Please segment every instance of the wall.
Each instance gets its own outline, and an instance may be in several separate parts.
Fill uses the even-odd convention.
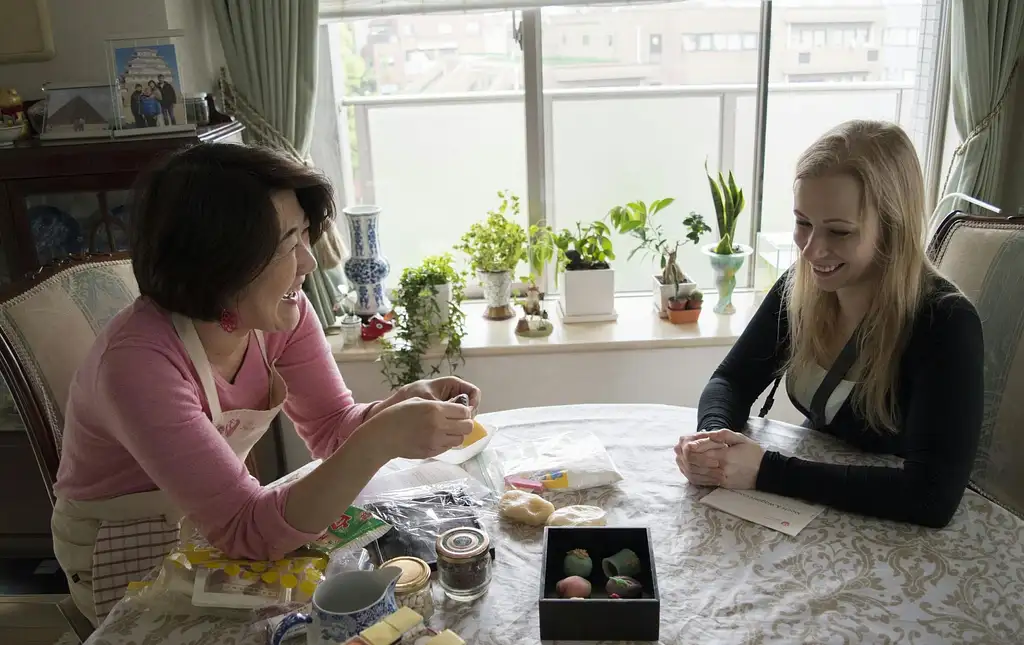
[[[49,61],[0,65],[0,87],[15,87],[25,99],[42,98],[42,83],[89,82],[104,82],[109,80],[104,39],[113,34],[160,32],[169,29],[186,29],[186,43],[180,55],[180,68],[185,79],[184,92],[211,91],[215,71],[223,58],[208,2],[201,0],[48,0],[56,56]]]
[[[482,392],[481,412],[492,412],[517,408],[586,403],[652,403],[696,407],[702,388],[730,348],[720,346],[673,349],[470,357],[458,374],[480,387]],[[388,390],[381,377],[379,363],[341,363],[341,372],[358,402],[370,401],[387,397]],[[292,470],[309,461],[308,452],[287,421],[284,436],[287,467]],[[784,387],[780,387],[769,418],[800,424],[804,420],[788,400]],[[759,411],[764,395],[751,409],[754,416]],[[681,435],[692,428],[679,428]]]

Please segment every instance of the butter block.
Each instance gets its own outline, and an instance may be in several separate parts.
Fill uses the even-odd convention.
[[[454,632],[449,629],[447,629],[428,640],[426,645],[465,645],[465,641]]]

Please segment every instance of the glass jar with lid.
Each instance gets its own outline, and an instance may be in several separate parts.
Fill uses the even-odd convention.
[[[448,530],[437,538],[436,544],[438,577],[440,585],[448,597],[457,601],[467,602],[479,598],[486,592],[492,577],[492,566],[489,536],[481,529],[470,527],[460,527]]]
[[[406,607],[421,615],[426,621],[433,614],[434,610],[431,581],[431,571],[428,564],[420,558],[402,556],[392,559],[382,564],[381,567],[395,567],[401,570],[401,574],[397,581],[395,594],[398,605]]]

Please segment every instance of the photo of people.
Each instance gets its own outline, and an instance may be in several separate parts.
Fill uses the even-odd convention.
[[[142,46],[122,47],[114,49],[114,61],[116,70],[122,127],[126,129],[174,129],[186,123],[184,103],[181,93],[176,51],[173,43]]]

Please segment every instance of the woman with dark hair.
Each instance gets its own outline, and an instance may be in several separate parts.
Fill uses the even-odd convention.
[[[70,386],[52,525],[56,557],[69,578],[72,596],[84,614],[97,624],[121,597],[129,581],[141,579],[176,544],[183,519],[231,557],[273,560],[313,539],[340,516],[374,474],[393,457],[427,458],[460,444],[471,429],[480,390],[452,376],[403,386],[384,401],[356,405],[341,376],[317,317],[301,289],[305,277],[317,267],[309,248],[334,221],[332,188],[318,173],[266,149],[226,144],[201,144],[176,154],[140,182],[131,236],[132,261],[141,296],[102,330]],[[243,460],[282,409],[314,456],[324,460],[316,469],[288,486],[266,489],[248,473]],[[470,406],[446,402],[461,393],[469,396]]]

